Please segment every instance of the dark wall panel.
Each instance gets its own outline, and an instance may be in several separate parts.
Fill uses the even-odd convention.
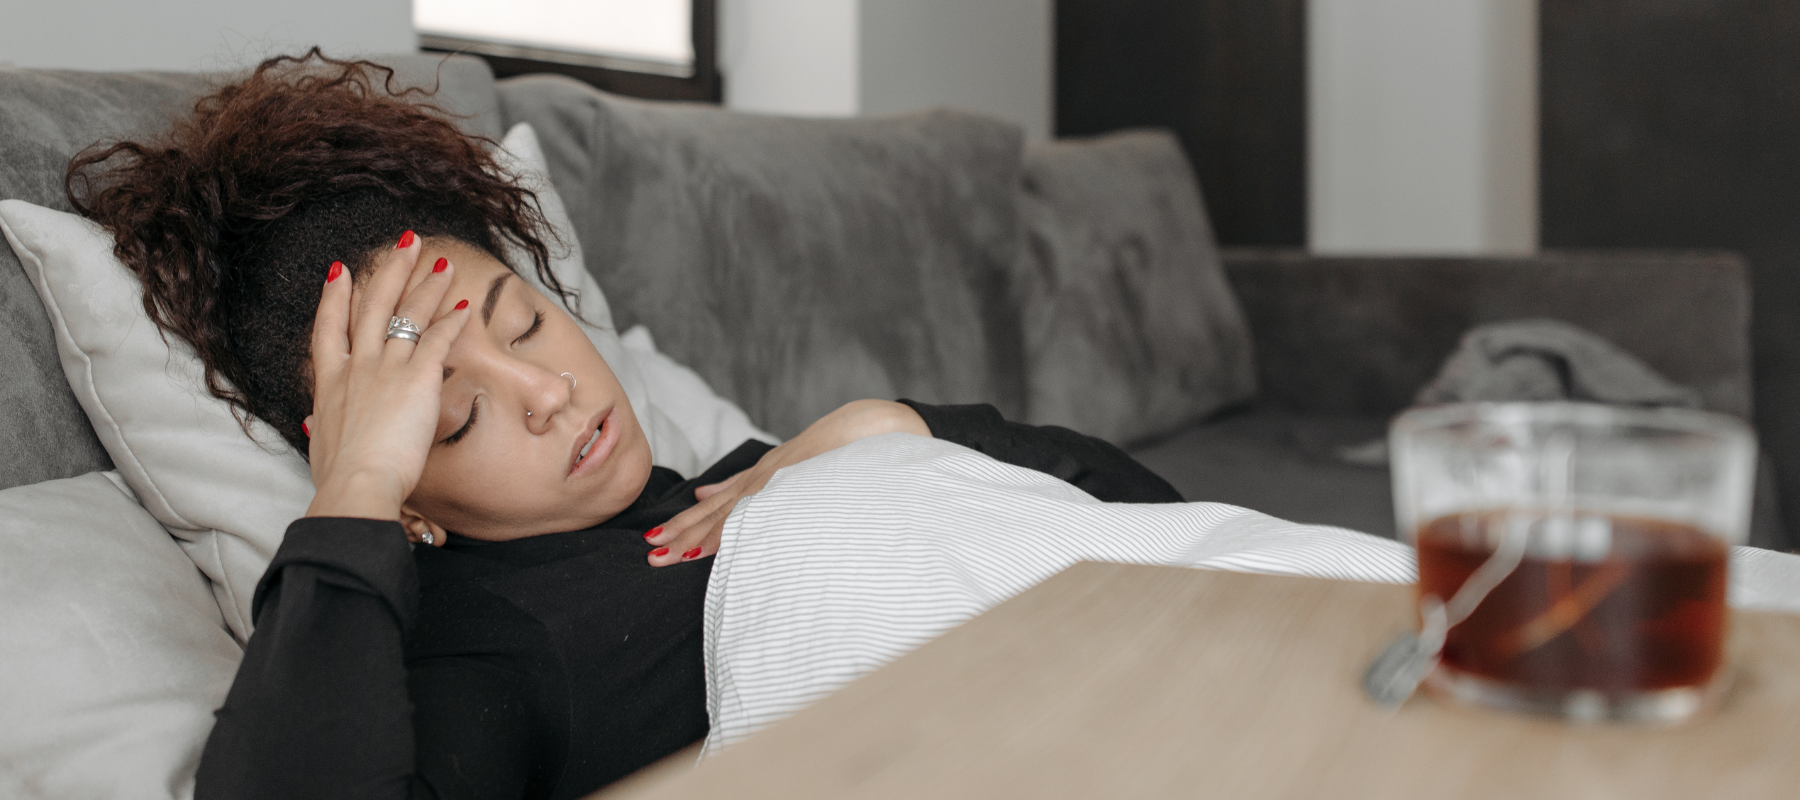
[[[1800,3],[1787,0],[1541,0],[1541,235],[1545,247],[1634,246],[1731,248],[1745,255],[1751,264],[1757,422],[1764,446],[1774,457],[1786,518],[1800,520]]]
[[[1059,136],[1087,135],[1134,126],[1168,126],[1180,137],[1199,178],[1217,234],[1224,245],[1303,245],[1305,241],[1305,183],[1304,0],[1058,0],[1056,7],[1056,131]]]

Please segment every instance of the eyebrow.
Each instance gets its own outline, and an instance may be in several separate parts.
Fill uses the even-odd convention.
[[[512,272],[504,272],[493,281],[486,295],[482,309],[484,325],[491,324],[491,319],[498,300],[501,294],[507,279],[513,277]]]

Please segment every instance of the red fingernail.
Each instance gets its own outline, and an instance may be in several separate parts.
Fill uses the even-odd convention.
[[[682,556],[683,560],[690,560],[699,556],[702,552],[702,548],[696,547],[685,552]]]
[[[658,526],[644,533],[644,538],[647,540],[653,538],[659,534],[664,530],[664,526]]]
[[[308,438],[310,438],[310,432],[309,428],[305,422],[302,422],[302,426],[303,434]]]
[[[328,274],[327,283],[335,281],[342,273],[344,268],[341,261],[334,261],[331,265]]]
[[[655,557],[659,557],[667,555],[670,549],[666,547],[660,547],[650,552],[650,556]]]
[[[397,245],[396,249],[404,249],[412,245],[416,236],[413,231],[407,229],[401,236]]]
[[[462,310],[468,307],[468,302],[466,299],[458,302],[458,303],[454,308],[454,310]]]
[[[440,273],[446,269],[448,264],[447,258],[441,257],[435,261],[432,271],[434,273]]]

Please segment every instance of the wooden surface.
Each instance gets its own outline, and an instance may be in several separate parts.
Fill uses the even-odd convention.
[[[821,798],[1164,797],[1279,798],[1583,798],[1794,797],[1800,781],[1800,617],[1742,612],[1734,617],[1739,678],[1719,713],[1674,729],[1565,726],[1536,719],[1456,709],[1419,697],[1391,716],[1364,701],[1357,682],[1369,659],[1405,624],[1411,587],[1248,575],[1083,562],[698,767],[643,780],[608,798]]]

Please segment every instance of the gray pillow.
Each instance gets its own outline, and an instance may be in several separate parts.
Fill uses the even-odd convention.
[[[1014,274],[1027,354],[1029,422],[1065,426],[1124,445],[1168,433],[1256,393],[1250,334],[1226,278],[1195,180],[1175,138],[1163,132],[1134,131],[1097,138],[1034,145],[1025,151],[1020,203],[1026,246]]]
[[[501,106],[507,122],[529,121],[537,131],[593,271],[622,328],[645,324],[663,351],[694,369],[722,395],[742,406],[759,426],[786,438],[845,401],[906,396],[926,402],[991,402],[1012,417],[1023,411],[1024,377],[1016,317],[1004,286],[1018,247],[1015,204],[1021,136],[1014,125],[949,110],[865,120],[800,120],[736,114],[704,106],[637,101],[608,95],[563,77],[531,76],[500,82]]]
[[[0,199],[17,199],[63,211],[71,210],[64,197],[62,179],[69,160],[76,152],[100,140],[139,136],[161,131],[220,75],[175,73],[117,73],[0,69]],[[11,251],[0,247],[0,377],[0,489],[112,467],[63,377],[48,317]],[[501,134],[491,71],[479,58],[406,55],[379,59],[397,68],[402,85],[434,85],[442,62],[440,102],[462,118],[464,130],[496,138]]]

